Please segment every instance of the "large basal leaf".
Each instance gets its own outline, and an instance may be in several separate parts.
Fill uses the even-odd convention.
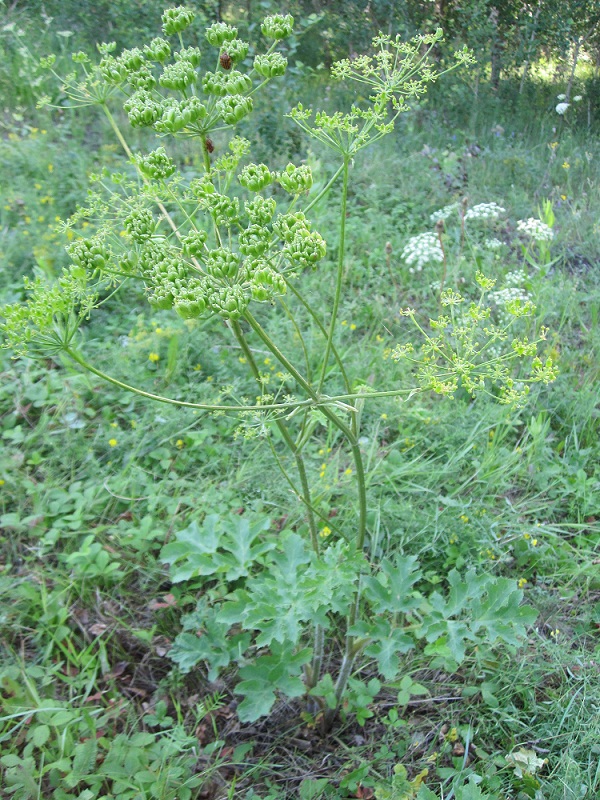
[[[512,580],[485,575],[477,575],[472,569],[462,578],[456,570],[452,570],[448,576],[450,590],[446,598],[436,591],[429,598],[429,607],[425,612],[419,634],[430,643],[442,642],[459,665],[464,659],[467,645],[471,643],[491,643],[500,642],[516,646],[526,635],[526,628],[535,620],[537,613],[532,607],[520,605],[524,594]]]

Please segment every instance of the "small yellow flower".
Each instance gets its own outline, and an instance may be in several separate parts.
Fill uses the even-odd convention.
[[[527,540],[531,538],[531,535],[528,533],[524,533],[523,536],[523,538]]]
[[[550,632],[551,637],[555,638],[559,635],[560,631],[558,628],[556,628]]]
[[[42,184],[39,183],[35,183],[34,186],[35,189],[38,190],[42,189]]]
[[[562,168],[566,170],[567,170],[570,168],[570,164],[566,161],[564,163],[563,161]]]
[[[319,534],[321,538],[325,538],[329,536],[332,532],[331,530],[328,526],[324,526],[320,532],[320,534]]]
[[[490,430],[489,433],[489,438],[492,439],[495,437],[495,430]]]
[[[565,201],[567,200],[567,196],[565,194],[561,194],[561,200]]]
[[[376,341],[379,343],[383,342],[384,341],[384,337],[380,335],[377,335],[376,337]]]
[[[26,224],[30,224],[32,220],[30,216],[25,216],[25,218],[24,219]]]
[[[132,429],[135,429],[137,426],[137,421],[135,420],[131,420],[130,423]]]
[[[553,150],[557,148],[559,143],[556,141],[551,143],[550,142],[549,147]]]
[[[197,363],[193,368],[194,371],[198,371],[197,372],[202,370],[202,367],[200,363]]]
[[[538,545],[538,540],[534,538],[531,541],[532,546],[535,547]]]
[[[247,362],[246,358],[244,356],[240,356],[238,359],[238,361],[242,364],[246,364]]]
[[[458,542],[458,537],[454,534],[452,534],[449,540],[450,545],[451,544],[454,544]]]
[[[469,518],[467,515],[463,514],[460,516],[460,520],[465,524],[469,522]]]
[[[115,428],[119,427],[117,426],[119,425],[115,422],[111,422],[113,423],[110,423],[110,427]]]
[[[352,323],[351,322],[350,326],[349,326],[352,331],[356,330],[356,324]]]
[[[347,320],[342,320],[341,323],[342,326],[347,326],[348,324]]]
[[[520,578],[518,581],[518,588],[524,588],[524,586],[528,583],[527,579],[523,578]]]
[[[176,446],[178,449],[182,449],[184,446],[184,440],[180,439],[179,438],[176,442]]]
[[[265,365],[269,365],[271,363],[271,359],[268,357],[266,357],[263,361],[263,362]]]
[[[114,447],[117,446],[117,440],[114,438],[110,438],[112,439],[109,439],[108,443],[110,447]]]
[[[325,450],[326,449],[322,448],[318,450],[318,454],[320,455],[324,455],[325,454]]]
[[[212,382],[214,380],[213,376],[207,376],[206,381],[208,382]]]
[[[387,413],[382,413],[380,417],[383,420],[387,420],[388,418],[388,417]]]
[[[152,352],[151,352],[148,357],[149,360],[153,363],[154,363],[158,362],[160,357],[158,353]]]
[[[160,335],[163,331],[163,329],[159,327],[156,327],[155,332],[155,333]]]
[[[49,163],[47,168],[50,173],[52,173],[54,169],[54,165],[51,163]]]
[[[350,468],[346,468],[348,469],[344,470],[344,475],[349,476],[350,476],[353,474],[353,470]]]
[[[5,481],[4,479],[0,479],[0,486],[1,486],[5,485]]]

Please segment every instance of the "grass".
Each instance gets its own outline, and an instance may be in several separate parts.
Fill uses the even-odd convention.
[[[470,278],[481,261],[501,281],[509,271],[527,266],[514,238],[514,220],[537,215],[545,199],[551,200],[556,216],[553,264],[546,274],[529,270],[528,285],[550,330],[548,348],[560,353],[560,378],[518,414],[484,400],[447,402],[421,395],[404,404],[385,400],[364,406],[362,427],[369,474],[371,554],[400,549],[419,555],[429,587],[443,583],[450,568],[472,568],[519,579],[540,617],[519,653],[473,654],[454,675],[441,657],[419,652],[406,661],[407,673],[428,692],[406,698],[398,686],[383,686],[361,726],[351,714],[323,741],[296,704],[280,704],[268,720],[244,727],[235,719],[234,673],[211,685],[200,670],[184,677],[168,658],[168,650],[198,592],[194,583],[172,584],[158,553],[178,530],[210,513],[267,513],[273,520],[301,520],[267,450],[232,418],[153,405],[59,363],[13,362],[3,354],[0,394],[0,527],[2,531],[0,645],[0,763],[8,798],[189,797],[388,798],[395,765],[404,764],[411,778],[428,768],[427,783],[449,797],[473,774],[492,798],[529,797],[562,800],[596,796],[600,789],[598,658],[600,617],[598,431],[598,214],[600,142],[580,118],[556,131],[550,91],[535,84],[526,98],[537,103],[536,115],[512,114],[500,103],[486,99],[458,124],[456,108],[426,106],[405,118],[398,135],[378,157],[356,162],[348,216],[352,244],[346,267],[347,292],[337,344],[353,375],[380,387],[403,372],[385,356],[408,332],[397,308],[410,304],[434,314],[441,275],[432,268],[412,275],[399,255],[408,238],[429,228],[429,214],[468,194],[470,204],[494,201],[506,206],[509,223],[493,232],[507,243],[500,257],[464,251],[448,230],[449,284]],[[0,148],[0,214],[1,286],[6,300],[21,296],[19,277],[36,269],[55,275],[65,258],[53,217],[68,214],[84,197],[85,173],[97,166],[82,119],[9,120]],[[113,298],[84,332],[89,360],[118,377],[173,396],[209,400],[226,384],[239,396],[255,391],[225,330],[200,324],[192,327],[163,312],[152,313],[141,296]],[[352,487],[335,441],[325,440],[309,464],[323,518],[335,522]],[[528,749],[545,761],[538,783],[518,776],[505,756]],[[322,271],[305,277],[303,291],[327,305],[330,291]],[[335,228],[335,203],[320,203],[314,226],[326,236]],[[299,347],[283,312],[269,318],[292,351]],[[330,171],[326,155],[304,152],[322,183]],[[102,133],[94,133],[111,159],[118,159]],[[280,145],[293,151],[306,145],[294,140]],[[360,679],[374,677],[368,665]]]

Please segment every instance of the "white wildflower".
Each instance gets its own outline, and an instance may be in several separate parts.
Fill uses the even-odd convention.
[[[458,209],[458,203],[454,203],[449,205],[448,205],[430,215],[430,219],[432,223],[436,223],[441,220],[446,220],[452,213]]]
[[[554,233],[551,227],[538,219],[532,218],[528,218],[530,219],[517,221],[517,230],[522,233],[527,235],[532,239],[536,241],[550,241],[553,239]]]
[[[433,262],[443,263],[443,252],[438,237],[432,232],[417,235],[409,239],[402,252],[402,257],[407,264],[411,266],[410,272],[420,272],[425,264]]]
[[[482,203],[474,206],[466,211],[464,218],[465,220],[482,219],[496,219],[500,214],[505,212],[505,209],[494,202],[489,203]]]
[[[521,287],[515,286],[510,286],[490,293],[488,297],[496,306],[498,310],[500,319],[505,323],[509,321],[511,316],[506,307],[514,301],[519,301],[523,306],[532,299],[531,294]]]
[[[513,285],[517,287],[521,287],[525,281],[527,277],[526,273],[522,270],[518,269],[513,271],[508,272],[505,277],[505,282],[508,284]]]
[[[562,102],[557,104],[555,109],[558,114],[562,116],[563,115],[564,115],[568,108],[569,108],[570,104],[565,102]]]
[[[564,93],[558,95],[557,98],[558,101],[564,101],[566,100],[566,96]]]
[[[576,102],[581,102],[583,98],[581,95],[577,95],[573,97],[573,101]]]
[[[492,238],[485,241],[485,247],[490,250],[496,250],[500,249],[503,245],[502,241],[496,238]]]

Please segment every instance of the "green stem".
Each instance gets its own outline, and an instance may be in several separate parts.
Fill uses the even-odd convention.
[[[275,422],[286,445],[294,457],[302,489],[303,501],[306,507],[307,519],[313,549],[318,556],[319,550],[319,544],[318,533],[311,500],[310,490],[304,460],[285,424],[281,419],[276,418]],[[260,379],[260,373],[244,335],[238,322],[231,321],[231,328],[244,355],[258,385],[262,387]]]
[[[96,368],[87,362],[77,351],[70,348],[65,348],[64,353],[87,371],[115,386],[146,398],[156,401],[181,407],[212,411],[226,412],[235,411],[248,411],[283,410],[307,407],[313,405],[311,400],[281,404],[247,405],[222,405],[197,403],[182,401],[151,393],[121,381]]]
[[[345,153],[342,168],[343,179],[341,205],[340,208],[340,235],[337,267],[334,300],[326,346],[322,364],[321,375],[317,392],[321,392],[325,379],[334,336],[336,322],[341,296],[343,276],[343,271],[345,251],[345,239],[349,170],[349,158]]]
[[[344,436],[350,445],[355,465],[359,507],[359,518],[355,540],[357,550],[361,551],[364,546],[366,531],[367,507],[366,486],[363,461],[358,441],[351,428],[326,404],[321,404],[319,394],[306,380],[281,352],[247,309],[244,317],[267,347],[293,377],[315,403],[320,406],[322,412]],[[358,397],[364,396],[358,393]]]
[[[308,302],[295,287],[290,281],[286,280],[286,284],[307,311],[322,333],[326,338],[328,334],[326,329],[319,318],[317,314],[312,308]],[[342,360],[335,345],[332,343],[331,350],[340,371],[346,389],[349,393],[351,390],[351,385]]]
[[[345,165],[342,164],[334,174],[323,189],[318,193],[304,209],[305,214],[309,212],[322,198],[330,189],[333,185],[343,170]]]

